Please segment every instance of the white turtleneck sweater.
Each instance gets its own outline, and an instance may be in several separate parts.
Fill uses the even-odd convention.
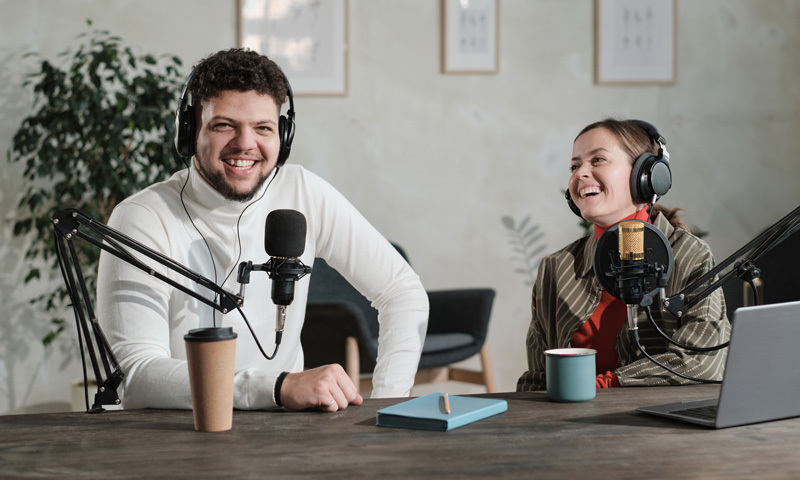
[[[308,225],[302,262],[311,267],[316,256],[324,259],[370,300],[380,315],[378,362],[373,377],[372,398],[410,395],[427,327],[428,299],[417,275],[382,235],[334,187],[298,165],[283,166],[270,185],[272,175],[250,203],[229,202],[200,177],[194,167],[174,174],[169,180],[151,186],[120,203],[111,214],[109,225],[231,291],[238,294],[237,269],[242,260],[260,264],[270,259],[264,249],[265,218],[274,209],[294,209],[304,214]],[[236,311],[224,315],[188,295],[104,252],[101,257],[98,275],[98,318],[125,375],[121,393],[125,408],[192,408],[184,339],[189,329],[214,326],[231,326],[237,334],[234,405],[236,409],[261,409],[275,406],[274,383],[281,371],[302,372],[304,360],[300,337],[304,319],[309,282],[307,277],[296,282],[294,301],[287,309],[287,323],[276,359],[269,361],[262,356],[240,314]],[[243,309],[267,355],[274,351],[275,307],[270,298],[271,282],[265,272],[253,271],[247,287]],[[144,257],[137,255],[155,270],[211,299],[212,292]],[[197,229],[188,219],[180,194],[189,174],[182,199]]]

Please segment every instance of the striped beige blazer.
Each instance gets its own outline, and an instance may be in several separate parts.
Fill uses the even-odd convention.
[[[581,325],[590,318],[600,301],[601,287],[592,269],[592,257],[596,241],[593,234],[576,241],[541,260],[532,293],[532,317],[526,340],[528,368],[518,379],[517,391],[540,390],[546,388],[544,351],[548,349],[569,347],[571,338]],[[654,319],[665,332],[682,344],[705,347],[712,346],[727,341],[730,335],[730,324],[727,318],[723,290],[719,288],[678,319],[670,313],[661,311],[660,301],[657,297],[650,308]],[[646,351],[656,359],[683,374],[698,378],[718,380],[722,378],[727,349],[709,353],[695,353],[675,347],[659,336],[647,319],[645,311],[640,307],[638,319],[640,340]],[[659,213],[652,224],[665,234],[673,249],[674,265],[666,293],[668,297],[691,285],[715,265],[709,245],[685,230],[674,227]],[[642,355],[632,344],[627,327],[623,327],[617,339],[616,350],[620,366],[615,372],[622,386],[673,385],[693,382],[679,377],[656,365]]]

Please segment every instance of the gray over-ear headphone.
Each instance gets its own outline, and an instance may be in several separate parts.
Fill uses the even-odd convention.
[[[189,86],[194,74],[194,69],[187,78],[183,87],[175,120],[175,133],[174,142],[176,150],[181,157],[187,158],[193,156],[196,151],[196,115],[189,90]],[[289,108],[286,115],[279,116],[279,129],[280,147],[277,164],[278,168],[283,166],[289,156],[295,131],[295,116],[292,89],[287,77],[286,83]]]
[[[672,177],[669,162],[669,154],[666,148],[666,141],[656,127],[649,123],[641,120],[629,120],[630,123],[634,123],[645,131],[651,139],[659,145],[659,149],[656,155],[646,152],[638,157],[633,164],[630,181],[630,190],[635,203],[653,203],[660,197],[667,193],[671,187]],[[581,212],[572,199],[568,188],[565,197],[572,212],[581,217]]]

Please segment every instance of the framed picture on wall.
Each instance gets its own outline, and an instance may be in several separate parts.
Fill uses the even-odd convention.
[[[328,0],[320,1],[298,0],[237,0],[239,45],[262,53],[280,65],[290,81],[294,95],[346,95],[348,86],[348,37],[347,32],[348,0]]]
[[[498,71],[499,35],[499,0],[442,0],[442,69],[444,73],[494,73]]]
[[[595,0],[596,39],[595,64],[595,81],[599,84],[672,84],[676,79],[676,0]]]

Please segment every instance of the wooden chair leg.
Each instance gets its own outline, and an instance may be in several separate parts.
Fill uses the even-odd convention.
[[[746,282],[742,282],[743,296],[743,306],[752,306],[756,305],[755,299],[755,295],[750,285]],[[764,288],[763,281],[759,278],[754,279],[754,284],[758,293],[759,302],[763,304],[764,298]]]
[[[355,385],[359,388],[359,391],[362,395],[371,393],[373,387],[371,375],[367,378],[361,378],[360,383]]]
[[[358,345],[357,341],[355,337],[347,337],[346,342],[346,352],[345,356],[346,360],[345,370],[355,386],[359,389],[360,383],[360,361]]]
[[[482,366],[482,370],[478,371],[452,367],[442,367],[422,369],[418,370],[415,380],[415,385],[430,383],[435,383],[449,380],[470,383],[480,385],[484,385],[488,393],[496,393],[496,389],[488,347],[485,342],[480,351],[480,359]]]
[[[495,393],[496,389],[491,362],[488,349],[488,344],[485,342],[480,351],[480,356],[482,364],[483,382],[486,387],[488,393]]]
[[[436,367],[434,368],[430,368],[418,369],[415,379],[415,385],[431,383],[437,383],[449,380],[450,378],[450,369],[446,367]]]
[[[346,341],[345,360],[345,369],[347,374],[360,393],[365,394],[369,394],[372,389],[372,380],[371,375],[365,375],[363,379],[360,373],[360,359],[357,339],[354,337],[347,337]]]

